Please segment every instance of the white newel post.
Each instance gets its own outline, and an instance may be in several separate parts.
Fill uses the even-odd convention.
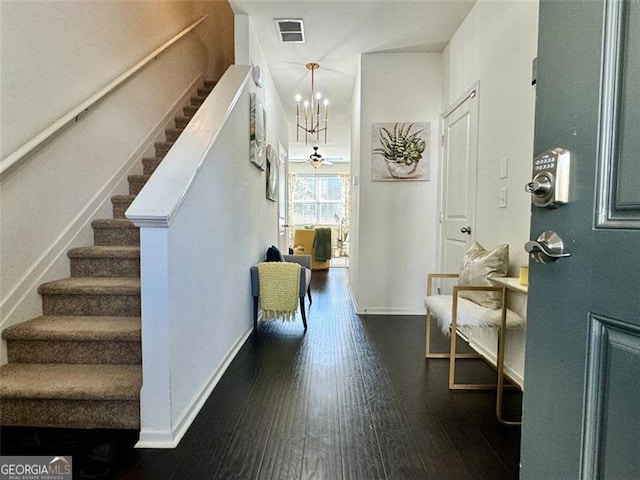
[[[144,226],[140,227],[141,263],[142,317],[144,322],[142,331],[143,373],[144,382],[141,392],[141,429],[138,447],[157,447],[162,444],[166,446],[173,446],[171,407],[171,348],[170,339],[169,284],[168,225],[154,227]]]

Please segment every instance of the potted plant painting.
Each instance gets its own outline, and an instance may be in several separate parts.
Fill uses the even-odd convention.
[[[423,158],[423,154],[426,148],[424,129],[416,128],[414,123],[396,123],[391,127],[380,126],[377,133],[378,148],[372,149],[372,154],[382,156],[388,173],[394,178],[403,179],[413,178],[417,175],[419,163]]]

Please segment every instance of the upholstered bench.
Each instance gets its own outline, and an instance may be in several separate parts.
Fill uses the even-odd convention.
[[[306,331],[307,323],[304,301],[305,293],[308,297],[310,306],[312,301],[310,286],[312,272],[311,267],[312,260],[310,255],[282,255],[284,262],[297,263],[301,265],[300,272],[300,279],[298,293],[300,300],[300,307],[303,324]],[[251,283],[253,302],[253,313],[254,331],[257,327],[259,307],[260,289],[258,266],[255,265],[250,268],[251,278]]]
[[[427,274],[427,289],[425,301],[426,311],[426,328],[425,357],[429,359],[438,358],[449,358],[449,388],[455,390],[498,389],[496,412],[499,420],[505,424],[514,424],[502,420],[501,410],[504,379],[505,329],[524,325],[523,317],[507,308],[505,287],[491,283],[491,277],[505,277],[508,266],[508,245],[502,245],[490,251],[485,250],[482,246],[475,242],[466,253],[460,274]],[[467,358],[486,358],[478,353],[457,353],[457,337],[467,341],[471,330],[480,328],[496,328],[498,333],[498,343],[496,363],[497,371],[497,384],[465,384],[456,382],[456,359]],[[444,334],[450,334],[450,343],[448,352],[433,352],[431,342],[432,318]],[[447,279],[458,282],[453,287],[450,295],[434,294],[434,279]]]

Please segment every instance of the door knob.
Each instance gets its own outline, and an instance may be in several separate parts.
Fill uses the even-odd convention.
[[[558,234],[552,231],[545,231],[538,237],[536,241],[529,241],[525,243],[524,248],[534,260],[540,263],[548,263],[557,261],[560,258],[570,257],[571,253],[564,252],[564,242]]]
[[[461,233],[466,233],[470,235],[471,233],[471,226],[467,226],[460,229]]]
[[[551,181],[548,176],[544,175],[538,175],[534,180],[530,182],[525,185],[525,191],[531,194],[535,195],[539,197],[543,197],[547,195],[551,190]]]

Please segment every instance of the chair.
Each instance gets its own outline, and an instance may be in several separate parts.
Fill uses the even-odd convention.
[[[304,298],[306,294],[309,299],[309,306],[313,303],[310,289],[311,273],[311,255],[283,255],[284,261],[289,262],[297,263],[301,265],[300,274],[300,282],[298,294],[300,301],[300,307],[301,315],[305,332],[307,329],[307,325]],[[257,324],[259,308],[260,288],[258,266],[255,265],[250,268],[251,276],[251,281],[253,301],[253,314],[254,330],[257,330]]]
[[[296,229],[294,233],[293,250],[294,254],[299,255],[312,255],[312,263],[311,267],[313,271],[328,270],[330,265],[329,260],[318,260],[314,254],[314,241],[316,233],[316,229]]]

